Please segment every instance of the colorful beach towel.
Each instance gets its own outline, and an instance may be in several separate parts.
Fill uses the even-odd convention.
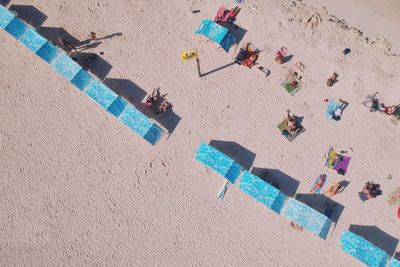
[[[338,173],[344,175],[347,171],[349,163],[350,163],[351,157],[346,156],[339,154],[338,154],[334,151],[333,147],[330,147],[328,154],[328,156],[326,161],[326,165],[328,168],[336,170]]]
[[[288,122],[286,117],[282,122],[277,125],[277,128],[281,131],[282,135],[283,135],[291,142],[295,139],[302,133],[306,130],[305,129],[304,127],[300,125],[298,131],[295,133],[289,133],[288,128]]]

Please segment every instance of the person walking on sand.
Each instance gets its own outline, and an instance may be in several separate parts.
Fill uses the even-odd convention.
[[[76,44],[73,42],[60,37],[58,37],[58,41],[64,46],[64,49],[69,51],[71,50],[75,50],[73,51],[78,52],[76,48]]]
[[[90,39],[93,41],[98,41],[99,39],[97,37],[95,32],[90,32]]]

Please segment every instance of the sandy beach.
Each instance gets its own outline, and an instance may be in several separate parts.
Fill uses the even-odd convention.
[[[198,78],[195,61],[182,62],[179,57],[182,51],[197,48],[203,74],[231,63],[237,52],[233,46],[227,54],[206,42],[200,42],[194,32],[203,18],[213,18],[219,6],[234,7],[233,1],[202,0],[186,1],[94,0],[72,1],[12,0],[7,7],[22,5],[34,7],[47,17],[40,26],[48,33],[64,31],[82,42],[92,30],[100,37],[121,33],[105,39],[84,53],[102,54],[98,75],[105,83],[137,105],[157,86],[173,104],[174,121],[169,134],[153,146],[126,127],[59,75],[48,65],[4,31],[0,30],[0,62],[2,99],[0,111],[0,266],[315,266],[364,266],[361,262],[340,250],[338,244],[343,231],[355,225],[376,227],[394,239],[378,240],[392,252],[399,252],[400,223],[396,208],[387,204],[387,196],[399,185],[400,129],[387,115],[369,112],[361,103],[367,95],[377,91],[386,104],[400,104],[400,59],[383,39],[368,37],[353,25],[340,21],[339,14],[298,1],[246,0],[236,22],[245,32],[241,43],[250,42],[262,49],[258,62],[272,73],[267,77],[255,68],[249,69],[235,64]],[[225,179],[194,160],[194,154],[200,143],[214,140],[233,142],[248,150],[253,157],[249,165],[253,168],[269,169],[293,183],[296,193],[308,193],[315,178],[322,173],[328,174],[328,183],[346,180],[350,184],[332,200],[344,207],[336,226],[324,241],[307,231],[295,232],[287,219],[276,214],[234,187],[229,188],[223,201],[217,198],[217,193]],[[292,142],[287,141],[276,128],[288,108],[303,119],[304,132]],[[330,145],[348,152],[352,159],[345,177],[325,167],[325,155]],[[281,86],[288,69],[295,61],[305,64],[302,89],[294,96],[289,95]],[[326,99],[346,99],[349,103],[339,122],[325,118]],[[357,194],[370,179],[380,184],[384,195],[363,203]],[[285,45],[293,58],[283,65],[274,64],[275,51]],[[326,80],[334,71],[339,74],[338,81],[333,87],[326,87]],[[351,48],[350,54],[343,56],[343,48]],[[391,37],[394,43],[400,44],[399,37]]]

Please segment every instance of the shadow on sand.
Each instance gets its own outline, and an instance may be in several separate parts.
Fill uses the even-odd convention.
[[[299,181],[277,169],[262,168],[254,167],[253,167],[251,172],[266,182],[274,186],[275,187],[279,187],[278,189],[287,196],[292,197],[296,194],[297,189],[299,185]]]
[[[211,146],[217,149],[225,154],[234,160],[246,170],[250,170],[256,156],[256,154],[245,148],[239,144],[235,142],[230,141],[212,140],[211,140],[209,144]]]

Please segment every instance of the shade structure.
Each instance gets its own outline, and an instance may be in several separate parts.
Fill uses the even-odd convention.
[[[127,105],[119,117],[120,121],[127,126],[132,130],[145,139],[145,140],[154,145],[161,136],[163,132],[162,128],[159,127],[155,122],[151,120],[133,106],[131,105]],[[120,101],[119,99],[115,101]]]
[[[282,210],[281,214],[297,224],[302,226],[306,229],[318,236],[324,239],[326,238],[331,226],[332,222],[328,217],[322,214],[316,210],[305,204],[293,198],[289,198],[285,204]]]
[[[38,53],[37,52],[47,41],[46,39],[39,34],[33,29],[31,28],[27,28],[27,29],[22,35],[20,38],[20,42],[26,46],[28,48],[34,53]]]
[[[15,15],[6,8],[4,6],[0,5],[0,27],[1,29],[5,29],[10,22],[14,19]]]
[[[195,34],[200,34],[215,42],[219,45],[227,52],[228,52],[230,47],[236,42],[236,38],[230,33],[228,29],[218,24],[211,20],[203,20],[198,28],[195,32]]]
[[[207,144],[202,143],[198,148],[195,154],[195,159],[201,163],[212,169],[227,179],[232,183],[234,183],[240,174],[242,169],[242,167],[232,159],[226,155],[215,148]]]
[[[240,190],[254,198],[261,203],[274,211],[279,214],[281,210],[285,203],[286,197],[282,192],[273,186],[247,171],[244,171],[238,183]]]
[[[388,266],[389,267],[400,267],[400,261],[394,258],[392,258]]]
[[[0,5],[0,27],[13,36],[34,53],[48,63],[60,74],[97,103],[97,104],[117,118],[123,123],[150,143],[154,145],[160,138],[164,130],[125,100],[95,78],[67,55],[55,46],[48,40],[40,35],[6,8]]]
[[[370,242],[359,236],[347,230],[345,230],[342,235],[340,239],[340,246],[342,250],[363,262],[364,263],[369,266],[383,267],[387,264],[389,257],[384,251],[370,243]]]

